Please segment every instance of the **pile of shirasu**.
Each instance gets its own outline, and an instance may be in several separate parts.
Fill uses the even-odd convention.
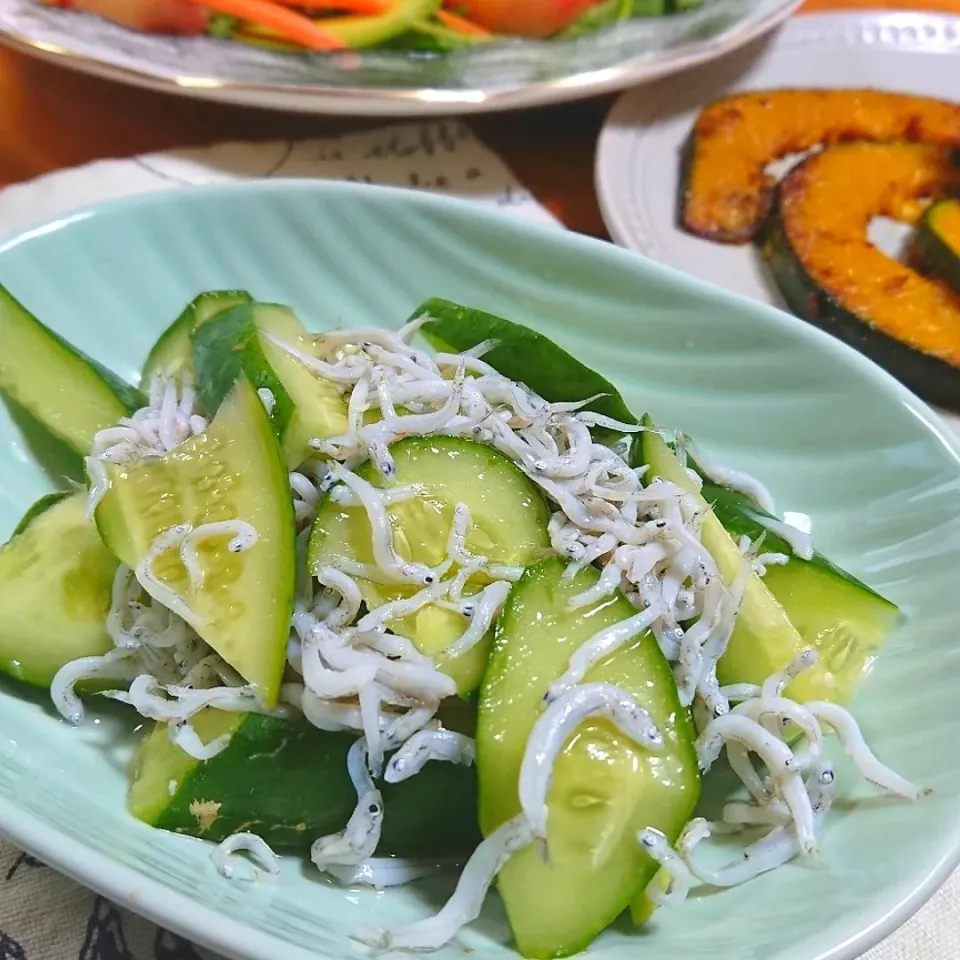
[[[179,385],[172,380],[156,376],[151,379],[147,405],[128,417],[122,417],[116,426],[101,430],[95,436],[91,454],[84,460],[90,483],[90,494],[87,511],[91,515],[108,489],[107,464],[129,465],[146,458],[162,456],[192,436],[202,433],[207,428],[207,420],[195,411],[196,394],[190,377],[184,377]]]
[[[225,737],[203,745],[189,720],[206,706],[231,711],[263,711],[257,697],[241,677],[198,636],[194,628],[199,622],[186,601],[154,573],[154,563],[169,550],[177,550],[191,583],[198,586],[204,577],[196,545],[208,538],[223,540],[227,550],[239,553],[255,545],[258,533],[248,522],[238,519],[195,526],[180,524],[162,532],[135,570],[120,564],[115,577],[106,628],[115,646],[106,655],[82,658],[65,665],[54,678],[50,693],[59,712],[72,723],[81,723],[85,712],[74,686],[87,679],[127,681],[128,689],[104,691],[104,695],[133,705],[141,715],[167,723],[171,739],[196,759],[209,759],[226,746]],[[135,465],[138,461],[161,456],[207,428],[207,421],[195,411],[196,394],[188,379],[178,386],[173,381],[153,378],[147,406],[95,435],[93,450],[86,462],[91,484],[88,512],[92,513],[108,489],[107,464]]]
[[[409,344],[425,317],[395,333],[377,328],[320,335],[311,353],[277,339],[275,344],[347,397],[347,432],[310,442],[317,455],[290,475],[301,559],[282,702],[322,730],[357,732],[347,763],[358,803],[343,832],[315,840],[311,853],[315,865],[343,881],[387,885],[420,876],[422,863],[375,860],[384,810],[375,777],[394,783],[414,775],[429,761],[473,763],[473,740],[442,727],[435,717],[442,701],[455,693],[454,682],[391,625],[431,603],[457,610],[468,624],[445,655],[449,660],[473,648],[493,625],[522,569],[501,567],[468,550],[472,518],[465,503],[455,505],[444,561],[432,568],[402,558],[394,549],[387,508],[424,491],[396,483],[390,444],[408,436],[457,435],[485,443],[507,455],[538,486],[553,507],[548,533],[554,550],[569,561],[568,577],[592,563],[601,569],[597,583],[571,600],[571,610],[589,607],[620,589],[638,613],[586,640],[549,690],[523,759],[518,789],[522,812],[483,840],[466,865],[454,894],[438,916],[404,929],[360,931],[358,937],[380,947],[429,949],[441,946],[477,914],[496,873],[512,853],[533,842],[546,849],[548,798],[554,761],[571,733],[587,717],[604,716],[644,750],[662,750],[662,733],[630,694],[609,684],[584,682],[592,667],[649,629],[673,667],[681,703],[694,709],[700,767],[706,773],[723,750],[753,799],[728,805],[719,828],[695,819],[674,850],[657,830],[643,830],[637,839],[670,877],[666,894],[659,879],[648,888],[654,900],[675,904],[696,881],[726,887],[818,850],[820,827],[833,797],[835,774],[822,750],[824,726],[832,730],[865,778],[912,800],[918,790],[882,765],[869,751],[850,712],[830,703],[797,704],[783,694],[791,679],[815,660],[809,652],[761,686],[720,687],[715,669],[728,644],[748,579],[789,558],[742,540],[743,569],[728,586],[699,536],[698,501],[681,487],[628,465],[621,448],[596,442],[594,428],[626,436],[645,428],[582,409],[589,403],[550,403],[482,361],[489,341],[461,354],[427,353]],[[205,530],[167,530],[135,572],[120,568],[109,622],[117,650],[64,667],[53,693],[64,715],[78,721],[83,714],[72,684],[93,674],[132,681],[128,691],[109,694],[133,704],[142,714],[170,723],[173,739],[197,758],[211,756],[224,744],[201,745],[188,720],[205,705],[228,710],[260,709],[252,692],[190,629],[190,607],[151,575],[149,559],[177,548],[192,579],[190,543]],[[92,503],[105,492],[103,464],[161,455],[207,425],[192,409],[193,389],[157,381],[151,390],[150,406],[98,436],[91,459]],[[321,494],[364,510],[372,528],[373,565],[343,561],[310,577],[302,559],[311,520]],[[736,863],[715,872],[698,865],[693,850],[711,831],[759,824],[771,827]],[[676,450],[685,464],[688,449],[701,472],[749,495],[761,509],[772,512],[772,500],[757,480],[709,463],[679,435]],[[362,614],[362,580],[409,590]],[[776,521],[764,521],[802,556],[810,556],[809,537]],[[230,550],[255,543],[256,532],[239,517],[228,532]],[[376,487],[353,471],[369,459],[384,483]],[[758,755],[767,773],[755,769],[750,754]],[[269,413],[274,397],[259,393]],[[232,845],[217,854],[222,867]],[[247,838],[233,846],[253,850]]]

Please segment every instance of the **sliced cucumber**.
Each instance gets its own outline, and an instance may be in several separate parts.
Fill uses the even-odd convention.
[[[0,391],[25,411],[48,431],[82,456],[90,452],[95,434],[100,430],[113,424],[145,402],[141,394],[69,344],[39,321],[0,284]]]
[[[390,447],[396,465],[395,483],[422,486],[422,495],[388,507],[395,551],[402,559],[434,566],[444,561],[454,508],[459,501],[467,505],[472,521],[466,542],[468,552],[487,557],[490,563],[525,566],[549,549],[549,512],[539,490],[507,457],[492,448],[473,441],[449,437],[405,438]],[[485,666],[490,637],[459,658],[444,661],[443,651],[468,628],[468,620],[458,613],[431,604],[416,613],[390,625],[413,641],[423,653],[436,657],[438,666],[456,680],[460,693],[467,693],[479,684]],[[340,567],[343,561],[373,564],[372,531],[365,511],[359,507],[342,507],[329,497],[319,505],[310,538],[308,565],[314,575],[324,566]],[[372,607],[416,590],[364,582],[359,582],[367,605]],[[378,487],[382,483],[371,463],[361,466],[356,473]]]
[[[815,675],[805,682],[805,674],[791,685],[791,693],[809,699],[824,699],[847,704],[872,665],[886,637],[899,621],[899,608],[817,552],[809,562],[793,555],[790,545],[755,518],[768,516],[742,494],[705,482],[702,494],[727,532],[734,538],[748,536],[755,542],[764,535],[764,551],[784,553],[792,558],[786,565],[770,565],[763,580],[765,586],[782,606],[805,643],[817,650],[818,662]],[[729,650],[722,666],[725,675],[744,679],[753,669],[754,652],[746,663],[739,660],[745,653],[744,647]]]
[[[52,494],[42,498],[27,511],[10,541],[0,549],[0,672],[33,685],[47,687],[61,666],[81,657],[102,655],[114,646],[104,626],[110,608],[112,586],[118,563],[112,553],[105,547],[92,520],[86,518],[86,493],[70,494]]]
[[[356,804],[356,794],[348,775],[346,757],[355,735],[321,731],[307,724],[252,714],[227,713],[209,709],[193,717],[193,726],[205,744],[222,735],[231,737],[228,746],[210,761],[196,761],[171,742],[164,726],[157,726],[140,747],[135,759],[128,808],[135,817],[158,828],[219,842],[237,831],[250,831],[262,837],[274,850],[306,853],[315,838],[343,829]],[[438,762],[429,764],[416,776],[397,784],[381,784],[385,813],[379,853],[403,856],[451,856],[472,850],[480,838],[476,820],[476,780],[474,768]]]
[[[634,744],[604,720],[588,720],[579,726],[558,759],[548,800],[548,863],[532,845],[512,856],[499,875],[499,888],[520,953],[529,958],[564,957],[582,950],[642,893],[658,867],[637,843],[637,833],[650,825],[674,841],[689,818],[698,799],[700,780],[689,713],[680,706],[672,673],[653,636],[647,633],[593,668],[585,680],[617,684],[646,708],[664,736],[665,750],[654,754]],[[529,735],[541,711],[546,690],[566,670],[571,654],[595,632],[635,615],[637,610],[620,594],[571,613],[566,603],[596,582],[600,574],[592,567],[567,580],[564,561],[553,557],[530,567],[514,588],[500,620],[480,699],[477,740],[481,830],[487,835],[520,811],[518,795],[519,770]]]
[[[193,331],[192,350],[199,394],[206,409],[215,410],[242,370],[256,388],[269,390],[273,399],[271,418],[280,438],[287,465],[293,468],[311,455],[310,438],[342,435],[348,428],[346,403],[334,384],[313,374],[276,341],[308,354],[312,353],[313,341],[290,308],[271,304],[251,303],[236,306]]]
[[[426,315],[431,318],[420,327],[422,335],[436,350],[462,352],[488,340],[497,342],[483,356],[483,360],[506,377],[525,384],[538,395],[551,402],[592,400],[584,408],[630,423],[637,422],[616,387],[609,381],[543,335],[530,328],[482,311],[437,298],[424,302],[412,315],[412,319]]]
[[[771,565],[764,580],[754,573],[750,575],[727,651],[717,667],[721,683],[761,683],[773,673],[783,669],[805,649],[812,648],[820,654],[819,662],[798,676],[789,687],[790,696],[802,701],[813,699],[849,699],[862,677],[866,661],[872,658],[872,652],[855,653],[849,645],[855,639],[847,634],[846,627],[820,634],[816,626],[838,613],[839,595],[825,606],[820,614],[809,610],[793,621],[781,600],[771,589],[778,576]],[[644,461],[651,466],[651,475],[659,476],[687,490],[704,512],[700,539],[716,562],[725,583],[732,584],[741,569],[743,560],[739,547],[649,419],[645,417],[644,424],[651,428],[640,435]],[[801,590],[801,599],[822,603],[823,595],[818,600]],[[795,613],[801,613],[799,603],[791,603]],[[792,591],[784,589],[782,597],[787,598]],[[851,613],[851,622],[856,622],[856,614]],[[772,573],[775,579],[766,583]]]
[[[248,292],[236,290],[203,292],[196,297],[161,335],[152,348],[144,364],[141,377],[141,389],[148,389],[153,376],[175,377],[192,370],[192,359],[190,337],[195,328],[207,322],[226,309],[253,300]]]
[[[42,496],[32,504],[21,518],[11,534],[11,540],[24,532],[33,521],[61,501],[75,495],[69,491],[54,491]]]
[[[192,586],[177,549],[169,549],[153,562],[153,571],[161,583],[183,598],[195,617],[198,634],[256,688],[267,705],[275,704],[283,671],[295,585],[295,525],[287,475],[271,424],[256,392],[246,378],[238,379],[206,431],[178,446],[163,457],[143,460],[129,467],[109,466],[110,488],[96,509],[96,521],[105,543],[128,566],[136,568],[162,534],[179,524],[199,525],[231,520],[246,521],[256,530],[257,539],[250,548],[238,553],[226,549],[232,534],[207,538],[196,544],[203,580]]]

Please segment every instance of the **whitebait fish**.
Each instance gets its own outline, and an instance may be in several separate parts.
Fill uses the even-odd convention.
[[[357,865],[372,857],[379,841],[383,817],[383,798],[366,769],[367,753],[367,742],[363,739],[358,739],[347,754],[348,769],[357,797],[357,805],[344,830],[340,833],[317,839],[312,845],[310,855],[314,864],[322,870],[329,864],[348,865]]]
[[[254,860],[268,876],[275,877],[280,873],[280,859],[263,839],[249,832],[239,832],[229,837],[215,847],[211,855],[211,859],[220,874],[227,879],[240,878],[236,872],[235,858],[238,853],[244,852],[249,853]],[[256,879],[261,875],[255,870],[252,879]]]
[[[532,833],[524,817],[520,816],[503,824],[478,846],[464,867],[454,893],[439,913],[433,917],[395,930],[360,930],[355,933],[355,938],[379,950],[404,949],[417,951],[438,949],[451,940],[462,927],[478,916],[489,887],[504,864],[515,852],[530,844]]]
[[[520,804],[533,835],[542,841],[547,839],[547,797],[557,756],[572,733],[586,718],[605,717],[626,736],[647,750],[658,751],[663,748],[663,736],[646,711],[625,691],[607,683],[592,683],[573,686],[555,698],[536,722],[528,740],[521,767],[519,786]]]
[[[397,783],[416,775],[427,762],[440,760],[455,763],[469,765],[475,761],[475,747],[473,739],[453,731],[439,729],[420,730],[409,738],[392,757],[385,770],[384,779],[389,783]]]

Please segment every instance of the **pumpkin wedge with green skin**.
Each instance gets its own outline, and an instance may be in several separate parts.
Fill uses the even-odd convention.
[[[945,197],[960,189],[960,170],[953,150],[919,143],[861,143],[840,144],[813,156],[794,168],[781,183],[763,241],[763,252],[782,295],[793,312],[860,350],[930,402],[960,409],[960,298],[946,287],[881,252],[866,236],[872,218],[882,216],[917,224],[931,198]]]
[[[757,236],[773,200],[774,179],[767,175],[767,167],[775,161],[816,147],[857,140],[876,141],[904,140],[960,148],[960,104],[887,91],[846,89],[840,90],[808,89],[740,92],[715,101],[700,111],[684,149],[679,197],[679,223],[685,231],[715,242],[743,244]]]
[[[912,253],[921,268],[932,277],[942,280],[953,290],[960,295],[960,199],[953,198],[939,201],[931,205],[922,219],[912,246]]]

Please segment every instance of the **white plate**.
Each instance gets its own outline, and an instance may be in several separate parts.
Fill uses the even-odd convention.
[[[469,47],[444,56],[418,56],[382,49],[304,56],[279,53],[213,39],[160,36],[134,32],[87,15],[42,6],[35,0],[0,0],[0,43],[77,70],[144,87],[204,99],[311,113],[389,116],[419,116],[482,112],[560,102],[619,90],[681,71],[733,51],[774,28],[796,9],[802,0],[707,0],[703,8],[678,16],[631,20],[617,27],[563,41],[512,41]]]
[[[700,278],[783,308],[783,303],[755,247],[721,245],[697,238],[679,229],[676,222],[680,150],[702,105],[737,90],[801,87],[860,87],[895,90],[950,99],[960,96],[960,17],[905,12],[879,13],[847,13],[801,16],[785,24],[776,34],[723,59],[685,74],[683,84],[665,80],[625,94],[614,106],[600,135],[596,165],[596,186],[605,223],[616,242]],[[896,247],[899,231],[889,227],[872,238],[882,247]],[[947,417],[960,433],[960,416]]]

